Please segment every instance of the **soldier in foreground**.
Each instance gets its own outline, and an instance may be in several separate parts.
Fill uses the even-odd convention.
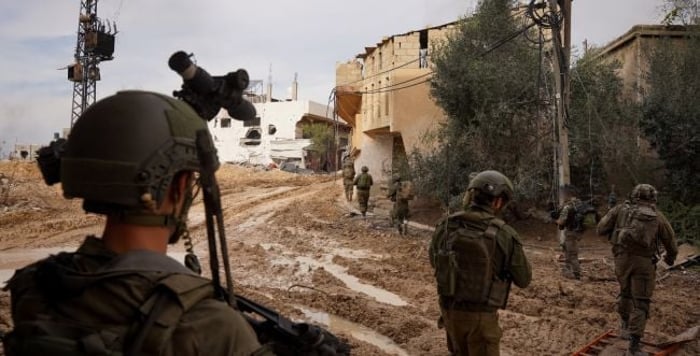
[[[578,257],[579,251],[579,242],[583,235],[583,203],[577,197],[577,193],[575,187],[568,185],[563,188],[562,194],[564,198],[564,204],[560,211],[558,218],[556,222],[560,230],[563,230],[564,238],[562,245],[565,257],[565,262],[562,270],[562,274],[565,278],[581,280],[581,271]]]
[[[66,197],[83,199],[85,212],[105,215],[106,223],[101,237],[88,236],[76,252],[55,255],[17,271],[7,286],[11,294],[11,307],[14,329],[4,339],[7,356],[24,355],[142,354],[155,355],[260,355],[269,353],[259,345],[256,335],[240,313],[215,297],[217,293],[210,280],[201,277],[166,255],[167,247],[187,235],[186,221],[200,165],[195,144],[196,133],[206,129],[206,123],[184,102],[150,92],[127,91],[104,99],[91,106],[76,122],[62,153],[60,179]]]
[[[670,224],[663,214],[656,207],[657,193],[653,185],[641,184],[635,187],[630,195],[631,200],[616,206],[602,218],[598,225],[598,233],[603,236],[609,236],[613,249],[616,276],[620,285],[620,294],[618,298],[618,311],[621,321],[621,335],[630,339],[628,355],[647,355],[641,351],[640,341],[643,335],[650,308],[650,303],[656,280],[656,264],[659,259],[659,242],[664,246],[666,253],[663,260],[669,265],[673,265],[678,252],[674,232]]]
[[[515,230],[498,217],[513,197],[513,185],[507,177],[497,171],[483,171],[470,180],[468,191],[472,199],[465,211],[452,215],[436,227],[429,249],[430,263],[434,269],[437,282],[442,321],[447,329],[449,350],[455,355],[500,355],[499,346],[502,332],[499,326],[497,310],[506,308],[511,282],[521,288],[527,287],[531,281],[531,268]]]
[[[387,196],[394,204],[391,213],[391,219],[392,225],[396,226],[400,235],[406,234],[406,220],[409,214],[409,196],[410,192],[405,191],[408,187],[403,187],[402,183],[403,183],[400,175],[395,175]]]
[[[368,167],[364,165],[361,169],[361,173],[355,178],[353,183],[357,188],[357,194],[360,211],[363,217],[365,216],[368,209],[368,203],[370,194],[370,190],[373,184],[373,180],[372,176],[368,172]]]
[[[346,199],[349,203],[353,200],[354,180],[356,174],[353,160],[349,157],[343,162],[343,168],[342,172],[343,176],[343,181]]]

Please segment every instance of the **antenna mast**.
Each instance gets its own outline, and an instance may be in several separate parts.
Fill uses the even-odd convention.
[[[68,67],[68,80],[73,82],[73,92],[71,116],[71,129],[77,119],[96,99],[96,82],[101,79],[99,66],[100,62],[112,60],[115,42],[115,36],[118,31],[115,23],[104,22],[97,17],[97,6],[98,0],[81,0],[77,37],[77,41],[73,64]]]

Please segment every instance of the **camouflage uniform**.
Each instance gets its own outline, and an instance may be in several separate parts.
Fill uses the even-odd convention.
[[[448,347],[451,353],[457,355],[479,355],[496,356],[500,354],[499,347],[502,331],[499,325],[497,310],[506,306],[511,284],[514,283],[521,288],[527,287],[531,283],[532,271],[516,231],[495,216],[494,210],[489,206],[483,205],[477,200],[483,193],[509,201],[514,193],[512,183],[501,173],[494,171],[485,171],[473,178],[468,188],[473,199],[469,207],[463,212],[454,214],[437,226],[429,247],[430,262],[435,271],[437,281],[441,316],[439,324],[445,326],[447,333]],[[493,279],[488,280],[488,293],[479,289],[482,284],[478,282],[464,282],[478,280],[483,271],[475,271],[469,274],[459,262],[460,282],[448,282],[452,291],[444,294],[444,277],[445,255],[443,249],[447,246],[458,246],[452,236],[482,236],[483,241],[489,241],[487,265],[491,265],[493,269]],[[474,250],[464,247],[449,247],[448,255],[457,254],[457,261],[475,262],[474,255],[464,255]],[[484,302],[470,302],[462,295],[479,294],[478,300],[487,300]],[[468,263],[466,267],[478,268]]]
[[[213,169],[219,165],[216,157],[201,158],[201,154],[215,150],[205,122],[187,103],[156,93],[137,91],[124,91],[98,101],[82,113],[71,130],[71,137],[61,146],[57,141],[39,151],[42,176],[47,184],[60,183],[66,197],[82,199],[84,211],[106,216],[104,240],[89,236],[75,253],[60,253],[17,271],[7,287],[11,294],[11,307],[14,329],[2,338],[7,356],[30,355],[246,355],[263,353],[254,332],[242,315],[224,302],[221,288],[165,255],[166,246],[188,237],[186,219],[193,197],[195,171],[203,173],[204,165]],[[140,232],[152,233],[151,246],[138,243]]]
[[[354,167],[354,162],[349,159],[344,162],[343,169],[343,183],[345,191],[346,200],[349,202],[352,201],[353,196],[354,184],[354,178],[356,174]]]
[[[408,218],[409,214],[409,200],[402,198],[400,192],[402,185],[401,180],[395,180],[391,186],[387,197],[394,203],[391,213],[391,219],[394,225],[398,228],[400,233],[404,233],[403,229],[404,221]]]
[[[608,236],[613,246],[612,250],[614,257],[615,271],[620,287],[620,293],[618,301],[618,312],[620,316],[623,333],[628,333],[631,339],[630,351],[639,352],[639,341],[643,335],[649,312],[651,299],[655,285],[657,256],[660,241],[666,251],[665,261],[669,264],[673,264],[678,252],[676,244],[675,234],[670,224],[663,214],[657,210],[653,201],[638,201],[628,201],[616,206],[602,218],[598,225],[598,233],[603,236]],[[650,246],[646,247],[639,246],[622,240],[620,236],[626,229],[627,221],[634,209],[640,206],[644,206],[656,212],[657,222],[653,226],[657,227],[656,231],[651,231],[655,238]]]
[[[364,217],[368,209],[368,203],[370,195],[370,189],[373,184],[373,180],[366,167],[363,167],[361,174],[357,176],[353,182],[353,185],[357,186],[357,194],[359,207],[361,212]]]
[[[574,223],[575,205],[581,205],[580,199],[573,197],[566,202],[561,210],[558,221],[558,224],[564,228],[564,239],[562,246],[565,257],[565,263],[561,274],[568,278],[572,278],[581,279],[581,271],[578,257],[579,253],[579,242],[582,237],[582,233],[576,230],[573,225]]]
[[[451,344],[451,349],[455,355],[486,355],[490,356],[499,355],[499,346],[502,333],[498,321],[497,307],[466,303],[444,296],[439,296],[442,316]],[[511,282],[521,288],[527,287],[531,281],[532,274],[531,267],[526,257],[517,233],[512,227],[505,225],[497,232],[496,239],[498,248],[494,257],[497,271],[506,270]],[[460,227],[460,220],[467,222],[471,228],[486,230],[491,220],[495,218],[493,211],[488,207],[477,205],[473,205],[464,212],[452,215],[447,223],[447,232],[444,222],[437,226],[429,249],[434,250],[440,239],[451,231]],[[503,261],[510,260],[509,266],[505,266]]]
[[[146,302],[165,276],[177,275],[178,283],[183,290],[173,305],[187,304],[188,299],[196,298],[201,300],[184,312],[179,320],[170,320],[171,313],[164,313],[144,342],[142,350],[148,354],[169,355],[250,355],[261,348],[250,326],[239,313],[224,303],[211,297],[203,299],[192,295],[205,288],[209,288],[213,296],[211,282],[194,274],[175,261],[158,266],[158,271],[148,271],[143,267],[116,278],[98,279],[94,282],[75,283],[83,279],[88,281],[110,266],[119,256],[105,247],[101,239],[89,236],[75,253],[67,253],[45,259],[18,271],[6,286],[11,292],[11,310],[15,326],[45,320],[65,325],[76,325],[91,326],[106,336],[109,330],[133,324],[147,308]],[[33,345],[22,345],[12,344],[12,339],[8,337],[7,344],[22,350],[15,354],[34,354],[30,350]],[[155,253],[148,259],[141,259],[141,263],[148,264],[159,258]],[[172,326],[170,337],[161,337]],[[61,268],[43,268],[50,265]],[[16,355],[11,351],[8,356]]]

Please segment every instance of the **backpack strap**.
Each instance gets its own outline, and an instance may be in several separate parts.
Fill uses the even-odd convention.
[[[160,354],[166,344],[171,338],[183,315],[202,300],[214,298],[214,289],[210,281],[196,276],[181,274],[170,274],[158,282],[151,295],[140,307],[130,332],[131,337],[125,348],[125,356],[135,356],[141,354]]]
[[[499,231],[506,225],[505,221],[499,218],[493,218],[490,222],[488,227],[483,234],[493,241],[493,246],[491,251],[493,260],[495,263],[496,249],[497,245],[498,247],[498,242],[496,238]],[[504,258],[501,270],[499,270],[497,274],[493,274],[499,278],[499,279],[504,280],[504,273],[507,269],[510,264],[511,256],[512,258],[513,249],[510,251],[503,251]]]

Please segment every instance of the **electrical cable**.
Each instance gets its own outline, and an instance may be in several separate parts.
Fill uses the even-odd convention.
[[[399,65],[393,66],[387,69],[360,79],[354,81],[336,85],[336,87],[341,86],[345,86],[350,85],[367,80],[368,79],[376,77],[390,72],[397,69],[402,68],[416,62],[420,61],[421,57],[405,62]],[[510,18],[520,15],[527,12],[529,8],[518,5],[511,10],[521,10],[518,12],[513,12],[510,16]],[[430,57],[430,53],[426,56]]]
[[[378,88],[365,91],[356,91],[355,94],[368,94],[381,93],[404,89],[424,83],[430,80],[430,79],[403,87],[397,88],[393,88],[433,74],[433,70],[426,73],[408,80]],[[477,57],[484,57],[530,29],[537,24],[533,23],[525,27],[515,31],[507,36],[496,42],[490,46],[484,51],[477,55]]]
[[[591,97],[576,67],[574,67],[572,71],[576,74],[576,78],[577,78],[586,96],[587,104],[592,105]],[[625,168],[632,177],[636,185],[639,181],[637,176],[633,171],[626,160],[622,159],[622,163]],[[605,123],[600,116],[600,114],[596,108],[593,111],[600,125],[604,132],[610,132],[607,127]],[[602,134],[600,135],[604,142],[607,147],[612,147],[612,146],[605,135]],[[590,106],[594,108],[594,106]]]

